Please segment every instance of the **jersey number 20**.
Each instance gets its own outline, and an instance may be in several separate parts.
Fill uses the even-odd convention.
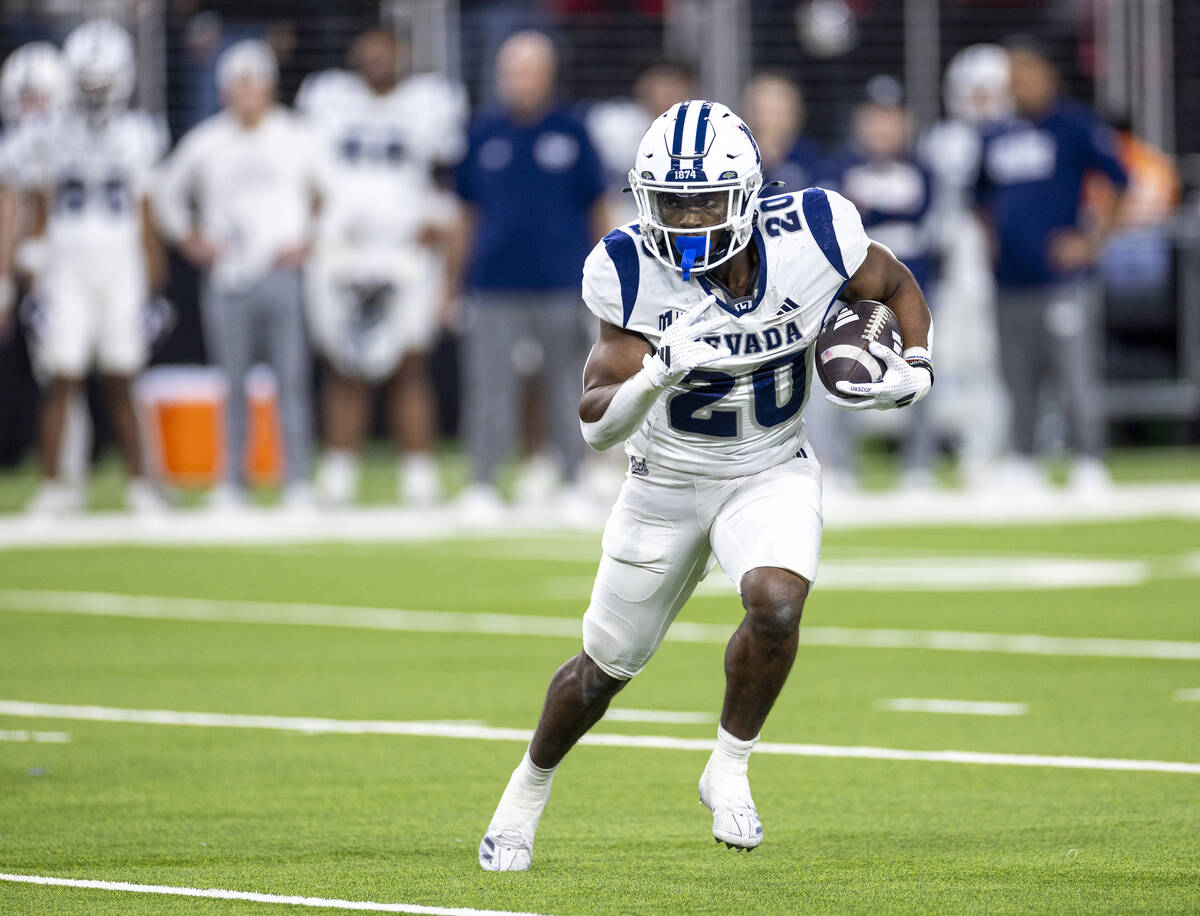
[[[697,384],[692,390],[674,395],[668,405],[670,424],[675,430],[716,438],[735,438],[738,434],[738,411],[716,409],[716,404],[734,390],[738,378],[715,370],[696,369],[684,379],[684,384]],[[765,430],[789,421],[799,411],[805,396],[806,350],[794,355],[785,355],[760,366],[752,372],[754,417],[757,424]],[[786,369],[790,372],[791,394],[783,404],[779,404],[776,380],[779,369]],[[699,412],[707,408],[711,410],[708,416],[698,416]]]

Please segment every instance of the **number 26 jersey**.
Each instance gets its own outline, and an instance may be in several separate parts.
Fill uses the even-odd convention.
[[[611,231],[586,259],[583,275],[583,302],[599,319],[644,337],[654,348],[671,323],[713,293],[718,298],[703,317],[725,317],[724,326],[704,339],[728,347],[732,355],[695,370],[664,393],[625,446],[635,472],[728,478],[753,474],[791,459],[806,442],[803,414],[812,382],[813,346],[827,312],[865,259],[869,242],[855,207],[836,192],[812,187],[802,192],[762,198],[751,244],[757,248],[758,276],[751,295],[735,300],[700,273],[685,282],[680,273],[661,264],[646,249],[636,224]]]

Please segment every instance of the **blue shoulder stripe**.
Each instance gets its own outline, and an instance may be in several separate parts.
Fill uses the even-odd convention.
[[[818,188],[809,188],[804,191],[802,197],[802,208],[806,224],[811,234],[829,263],[837,273],[845,279],[849,279],[834,228],[831,207],[825,190]]]
[[[640,278],[640,265],[636,242],[630,235],[620,229],[615,229],[603,238],[606,251],[616,270],[619,282],[623,313],[622,326],[626,326],[632,314],[638,293]]]

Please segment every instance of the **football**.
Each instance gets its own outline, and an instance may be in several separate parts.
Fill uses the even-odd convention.
[[[862,300],[842,305],[828,317],[818,337],[815,363],[818,376],[828,391],[842,398],[854,398],[837,390],[836,382],[845,381],[857,384],[877,381],[882,378],[884,367],[879,359],[869,352],[869,344],[875,340],[894,349],[898,354],[902,353],[902,342],[899,324],[893,312],[883,303],[871,300]]]

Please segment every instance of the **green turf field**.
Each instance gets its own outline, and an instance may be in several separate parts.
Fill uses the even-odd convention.
[[[710,818],[695,797],[703,750],[585,746],[574,751],[559,772],[528,874],[484,874],[476,864],[476,845],[523,743],[511,740],[127,723],[0,715],[0,872],[424,905],[558,913],[835,912],[1200,912],[1200,774],[757,754],[750,772],[767,839],[752,855],[714,845]],[[0,701],[148,710],[430,723],[445,720],[481,730],[532,727],[551,671],[578,647],[573,636],[467,632],[491,618],[466,617],[386,618],[324,608],[321,625],[295,623],[299,603],[507,615],[574,619],[581,615],[598,548],[594,536],[555,539],[247,548],[110,548],[0,551]],[[1200,703],[1185,700],[1200,686],[1200,659],[812,645],[802,647],[791,679],[764,733],[764,741],[851,747],[1200,762]],[[1036,563],[1057,557],[1141,569],[1136,582],[1089,588],[880,592],[817,588],[804,617],[812,631],[931,630],[1078,637],[1194,643],[1200,639],[1200,523],[1144,523],[1060,527],[833,532],[825,540],[829,567],[872,559],[954,565],[978,559]],[[625,709],[716,714],[722,693],[721,629],[698,641],[672,641],[613,705]],[[270,905],[0,883],[0,912],[290,912]],[[891,711],[878,704],[900,698],[1025,703],[1024,715],[978,715]],[[711,739],[712,723],[605,721],[597,733]],[[680,621],[733,628],[739,616],[735,597],[709,590],[687,606]],[[93,592],[92,614],[64,613],[60,592]],[[275,623],[179,620],[209,613]],[[209,601],[122,602],[122,594]],[[68,743],[27,740],[49,732],[69,735]]]

